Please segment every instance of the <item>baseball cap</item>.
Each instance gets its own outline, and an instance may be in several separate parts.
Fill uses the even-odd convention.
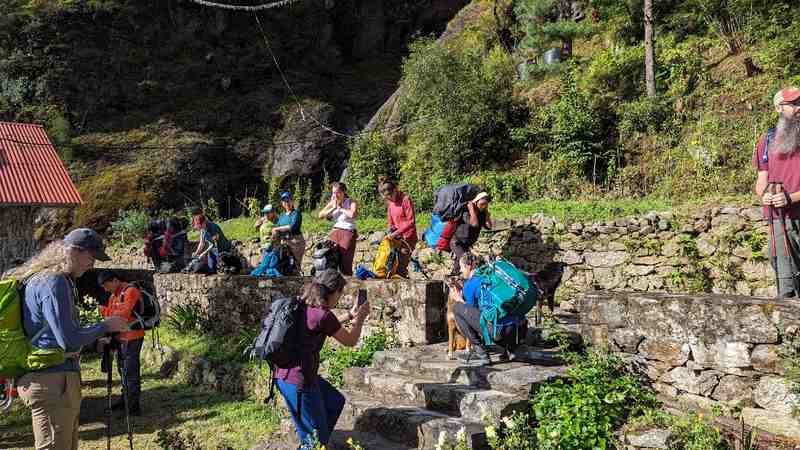
[[[275,210],[273,206],[270,204],[268,204],[262,208],[261,211],[262,214],[266,214],[274,211]]]
[[[797,101],[800,97],[800,88],[794,87],[789,87],[779,90],[775,95],[773,99],[774,106],[778,106],[782,103],[789,103]]]
[[[97,279],[98,285],[101,285],[106,282],[115,279],[119,279],[119,278],[115,272],[111,270],[102,270],[98,275]]]
[[[286,191],[285,191],[280,194],[280,200],[283,201],[288,201],[292,200],[292,196],[290,192]]]
[[[86,228],[80,228],[72,231],[65,236],[63,241],[65,245],[77,247],[92,252],[95,259],[102,261],[108,261],[111,259],[105,252],[105,248],[101,237],[93,230]]]
[[[476,203],[482,199],[487,199],[487,201],[490,201],[490,197],[487,192],[480,192],[473,200],[474,203]]]
[[[346,284],[346,280],[337,269],[327,269],[325,270],[317,271],[314,276],[314,282],[324,286],[331,293],[343,288]]]

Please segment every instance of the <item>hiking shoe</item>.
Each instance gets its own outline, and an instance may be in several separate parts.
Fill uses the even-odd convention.
[[[469,352],[465,354],[461,354],[457,355],[457,359],[458,359],[461,366],[482,366],[489,365],[491,362],[490,358],[487,352],[483,349],[476,346],[470,348]]]
[[[499,362],[507,362],[513,359],[513,355],[510,353],[508,349],[504,349],[503,351],[498,357]]]

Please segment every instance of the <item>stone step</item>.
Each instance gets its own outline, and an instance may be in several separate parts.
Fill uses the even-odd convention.
[[[455,442],[457,434],[462,430],[467,439],[469,448],[479,450],[488,449],[483,424],[465,419],[411,405],[393,404],[389,406],[384,402],[356,394],[347,394],[347,403],[336,427],[355,430],[359,432],[379,434],[381,437],[412,448],[423,450],[434,450],[441,434],[448,442]]]
[[[445,346],[435,345],[427,346],[423,349],[396,349],[376,353],[371,368],[351,370],[348,375],[352,382],[363,384],[363,378],[367,372],[372,371],[385,374],[395,374],[397,379],[409,380],[415,383],[459,384],[487,389],[492,389],[518,395],[526,395],[530,393],[532,386],[563,374],[566,369],[553,351],[528,348],[518,352],[519,359],[532,362],[514,361],[501,363],[495,362],[489,366],[477,367],[460,367],[458,362],[445,359]],[[401,393],[408,392],[405,385],[401,388],[395,386],[395,389],[403,389]],[[391,384],[395,381],[384,383]]]
[[[352,439],[354,443],[359,445],[366,450],[413,450],[415,447],[391,441],[384,438],[378,434],[353,430],[349,428],[342,427],[340,421],[332,434],[329,442],[326,448],[330,450],[351,450],[347,440]],[[277,441],[274,437],[267,441],[261,442],[250,450],[297,450],[299,443],[294,428],[294,424],[290,418],[282,419],[281,426],[281,435],[283,439]]]
[[[526,409],[529,397],[528,392],[510,393],[463,384],[434,382],[405,375],[365,368],[350,368],[345,375],[345,386],[349,391],[369,395],[372,399],[382,401],[386,404],[401,403],[445,413],[475,421],[482,421],[486,417],[498,418]]]

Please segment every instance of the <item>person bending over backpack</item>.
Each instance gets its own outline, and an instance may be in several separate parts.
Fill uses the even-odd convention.
[[[216,272],[219,264],[221,254],[230,252],[231,246],[219,225],[207,219],[200,208],[193,209],[192,228],[200,232],[200,241],[197,248],[191,257],[198,258],[203,255],[204,261],[207,265],[210,272]]]
[[[482,338],[482,329],[480,323],[480,301],[483,278],[474,274],[475,270],[483,264],[483,258],[471,253],[464,253],[459,260],[461,274],[466,281],[461,289],[454,285],[450,285],[450,294],[455,301],[453,305],[455,322],[460,332],[470,343],[470,350],[466,353],[456,355],[463,366],[481,366],[490,364],[489,351]],[[526,318],[508,315],[499,322],[500,332],[498,342],[506,347],[506,351],[501,355],[501,360],[509,359],[508,349],[514,345],[509,342],[513,331],[516,326],[524,321],[527,325]]]
[[[116,357],[118,370],[123,381],[123,396],[127,396],[127,405],[129,414],[136,416],[141,415],[140,402],[141,383],[140,378],[140,356],[145,334],[143,329],[120,332],[116,338],[120,344]],[[136,320],[134,313],[142,299],[142,293],[136,288],[121,280],[117,274],[110,270],[104,270],[98,276],[98,283],[110,296],[107,305],[98,307],[100,314],[104,317],[120,317],[129,323]],[[112,409],[124,409],[126,405],[124,397],[112,405]],[[110,338],[104,338],[99,341],[98,350],[102,353],[105,345],[110,345]]]
[[[387,205],[387,220],[390,231],[389,237],[403,241],[406,244],[400,246],[400,260],[397,273],[404,278],[408,278],[408,265],[418,240],[416,226],[414,209],[412,201],[410,197],[398,189],[395,182],[388,180],[383,180],[379,186],[379,190]]]
[[[52,243],[24,265],[5,275],[27,281],[22,308],[24,331],[29,336],[33,336],[31,344],[37,349],[46,350],[38,353],[40,358],[46,352],[48,361],[41,361],[46,368],[25,374],[17,380],[19,396],[31,411],[35,448],[53,450],[78,449],[78,433],[81,398],[81,384],[79,354],[83,346],[88,345],[104,335],[127,330],[126,320],[120,317],[111,317],[96,325],[81,328],[76,319],[75,303],[78,297],[75,281],[86,272],[93,268],[95,260],[108,261],[101,238],[91,229],[76,229],[67,234],[63,240]],[[51,365],[54,354],[59,362]]]
[[[340,269],[343,275],[353,276],[353,262],[355,254],[357,234],[355,221],[358,210],[358,204],[347,195],[347,189],[345,183],[335,182],[331,184],[332,194],[330,200],[318,215],[320,219],[328,219],[334,221],[333,229],[328,238],[336,243],[340,256]]]
[[[316,437],[322,445],[327,444],[345,403],[343,395],[325,379],[318,375],[320,360],[320,352],[327,337],[332,337],[345,346],[352,347],[356,345],[360,337],[364,321],[368,315],[370,306],[368,301],[359,306],[356,301],[345,318],[337,318],[331,310],[336,307],[342,295],[346,280],[337,270],[330,269],[317,272],[312,280],[304,288],[302,299],[306,305],[306,321],[307,329],[300,362],[297,366],[289,368],[276,368],[273,375],[276,380],[276,384],[292,417],[300,443],[300,448],[304,448]],[[352,321],[352,328],[348,330],[342,327],[342,323]]]
[[[459,261],[464,254],[470,251],[472,247],[477,241],[482,229],[492,229],[491,217],[489,211],[490,196],[485,192],[481,192],[472,200],[467,203],[467,211],[464,212],[450,243],[450,247],[453,255],[454,264],[451,275],[456,276],[460,273]]]

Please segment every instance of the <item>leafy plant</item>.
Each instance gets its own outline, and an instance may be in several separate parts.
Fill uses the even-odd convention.
[[[97,300],[89,296],[84,296],[78,309],[79,319],[79,323],[84,327],[94,325],[102,321],[103,318],[98,309],[98,305]]]
[[[361,135],[350,143],[350,156],[348,164],[347,181],[348,189],[351,196],[359,201],[359,209],[365,214],[377,214],[384,209],[383,202],[378,193],[378,181],[380,177],[384,177],[396,180],[398,175],[397,158],[395,146],[391,145],[384,134],[375,132]]]
[[[780,361],[786,372],[785,378],[791,383],[792,391],[800,397],[800,331],[794,329],[792,333],[785,333],[782,344],[778,348],[778,354]],[[794,404],[794,412],[795,416],[800,415],[800,399]]]
[[[630,416],[639,414],[656,405],[655,395],[644,388],[638,377],[631,372],[620,358],[597,349],[591,349],[586,355],[564,354],[571,365],[564,378],[541,387],[535,395],[532,404],[535,419],[537,423],[535,449],[602,449],[613,448],[613,432]]]
[[[260,202],[257,198],[253,197],[245,197],[241,203],[243,207],[243,211],[247,217],[252,218],[256,218],[260,216],[261,207]]]
[[[356,348],[342,347],[334,347],[326,343],[320,355],[320,360],[327,364],[327,379],[333,384],[337,386],[341,386],[343,382],[343,377],[345,369],[351,367],[365,367],[371,364],[375,352],[384,350],[391,345],[391,340],[389,335],[384,331],[380,331],[364,338],[362,344]]]
[[[486,425],[485,430],[489,445],[492,449],[501,450],[528,450],[534,447],[536,440],[536,430],[532,422],[531,415],[527,413],[516,412],[511,415],[502,418],[498,426],[492,425]]]
[[[668,449],[673,450],[729,450],[731,446],[723,439],[719,428],[713,425],[714,414],[710,416],[702,413],[693,412],[680,416],[675,416],[661,410],[654,409],[645,411],[641,416],[631,419],[626,427],[626,432],[633,432],[655,428],[667,429],[671,432],[668,441]]]
[[[455,442],[448,441],[447,434],[444,430],[440,431],[437,442],[435,446],[435,450],[468,450],[472,447],[468,444],[465,430],[462,426],[457,432],[455,438]]]
[[[134,242],[143,237],[147,230],[148,225],[151,219],[146,212],[136,209],[126,210],[120,212],[117,219],[111,222],[112,235],[115,241],[127,244]]]
[[[166,318],[165,325],[169,328],[177,332],[187,332],[201,330],[207,319],[200,306],[196,304],[190,303],[188,304],[180,304],[172,306],[169,313]]]

